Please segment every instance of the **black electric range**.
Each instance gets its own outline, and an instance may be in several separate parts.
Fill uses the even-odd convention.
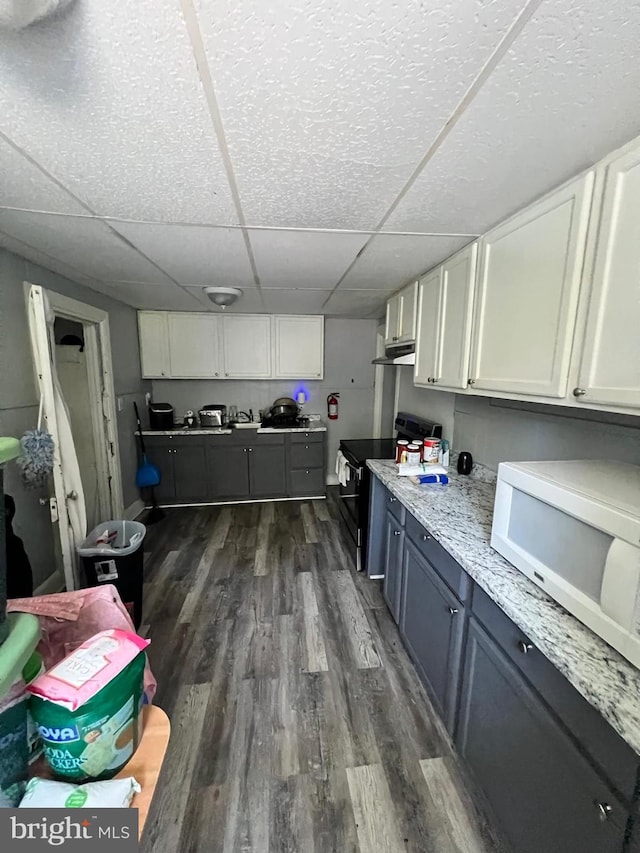
[[[370,472],[366,464],[367,459],[395,459],[395,440],[403,438],[422,442],[425,437],[442,437],[441,425],[408,413],[399,412],[394,423],[397,434],[395,438],[341,440],[339,449],[347,461],[346,481],[340,484],[340,507],[342,516],[354,542],[356,565],[358,571],[364,570],[366,563],[370,483]]]

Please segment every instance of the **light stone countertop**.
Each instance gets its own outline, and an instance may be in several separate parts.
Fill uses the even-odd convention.
[[[368,467],[408,510],[459,563],[472,578],[530,639],[591,705],[595,707],[636,753],[640,754],[640,671],[515,568],[490,546],[496,476],[476,465],[471,476],[458,475],[451,467],[449,485],[414,485],[405,477],[398,477],[393,461],[367,460]]]
[[[142,430],[142,436],[149,436],[218,435],[228,435],[236,433],[260,434],[281,433],[299,433],[326,432],[327,428],[325,424],[321,422],[313,422],[307,427],[275,427],[259,428],[246,427],[237,429],[224,427],[222,428],[192,428],[178,427],[168,430]],[[137,430],[136,435],[140,434]]]

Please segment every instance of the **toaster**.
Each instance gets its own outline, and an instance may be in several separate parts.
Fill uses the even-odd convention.
[[[200,427],[205,428],[220,427],[225,425],[227,418],[225,405],[206,405],[199,411]]]

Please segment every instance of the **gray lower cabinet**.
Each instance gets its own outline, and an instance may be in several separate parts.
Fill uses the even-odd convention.
[[[635,820],[640,762],[637,755],[583,697],[431,535],[374,476],[371,491],[369,526],[371,535],[367,566],[370,576],[384,573],[383,594],[421,679],[484,796],[495,825],[513,853],[640,853],[640,816]]]
[[[167,436],[159,441],[154,439],[146,442],[149,461],[156,465],[161,473],[161,481],[156,490],[156,496],[159,502],[189,502],[201,500],[206,491],[205,449],[202,442],[194,442],[190,439]]]
[[[449,731],[453,732],[455,722],[464,624],[464,607],[440,577],[436,570],[410,539],[405,538],[402,570],[402,597],[400,615],[400,633],[421,678]]]
[[[400,612],[402,585],[402,557],[404,549],[404,528],[391,509],[387,509],[383,524],[384,558],[384,570],[383,595],[396,624],[400,621]]]
[[[486,632],[475,618],[470,618],[456,745],[482,789],[513,850],[523,853],[622,853],[628,811],[573,742],[567,732],[494,639]]]
[[[249,493],[249,471],[246,447],[210,440],[206,444],[207,497],[211,500],[240,500],[246,498]]]
[[[169,435],[145,436],[148,457],[161,471],[161,482],[155,492],[160,503],[192,503],[214,501],[316,496],[325,495],[324,433],[279,433],[265,434],[239,430],[228,435]]]

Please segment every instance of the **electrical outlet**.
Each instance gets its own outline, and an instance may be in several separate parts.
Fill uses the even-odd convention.
[[[152,396],[150,392],[146,392],[145,395],[144,400],[145,398],[145,405],[148,407],[151,401],[151,396]]]

